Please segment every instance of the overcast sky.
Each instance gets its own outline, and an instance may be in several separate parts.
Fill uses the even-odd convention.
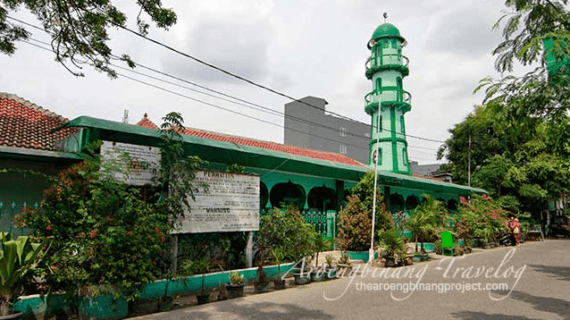
[[[501,33],[491,29],[504,10],[504,0],[404,0],[396,1],[350,0],[275,1],[269,0],[163,0],[164,6],[173,8],[178,16],[178,23],[168,31],[151,29],[149,36],[208,62],[297,98],[310,95],[327,99],[329,110],[369,124],[369,118],[364,111],[364,96],[372,89],[372,83],[364,77],[364,64],[370,53],[366,45],[376,27],[383,23],[382,12],[388,12],[388,21],[396,26],[408,43],[402,53],[410,59],[410,75],[404,79],[404,89],[412,94],[412,110],[406,116],[407,134],[439,140],[449,138],[448,129],[465,118],[482,99],[482,94],[472,94],[480,79],[488,75],[496,76],[492,51],[501,40]],[[121,122],[124,109],[129,109],[129,123],[136,123],[146,112],[157,125],[168,111],[179,111],[183,114],[186,126],[283,143],[283,128],[250,119],[205,105],[122,78],[111,80],[106,75],[86,69],[84,78],[76,78],[55,62],[53,54],[20,42],[17,52],[11,57],[0,55],[0,92],[14,93],[39,105],[70,119],[85,115]],[[115,54],[128,53],[135,61],[185,79],[281,112],[288,100],[227,76],[123,31],[112,30],[112,44]],[[283,117],[253,110],[123,71],[129,75],[204,101],[283,126]],[[437,148],[442,144],[408,138],[410,159],[424,164],[435,163]],[[27,21],[38,24],[31,15],[22,10],[13,15]],[[134,26],[135,7],[122,7],[131,16],[130,26]],[[35,38],[47,41],[48,36],[32,29]]]

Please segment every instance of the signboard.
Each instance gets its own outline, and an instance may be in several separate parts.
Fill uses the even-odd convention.
[[[112,174],[115,179],[131,185],[141,186],[151,184],[156,184],[156,177],[160,164],[160,149],[156,147],[145,146],[107,141],[103,141],[101,148],[101,157],[104,164],[117,169]],[[101,171],[105,171],[104,167]]]
[[[189,198],[190,210],[186,209],[184,213],[184,219],[180,221],[178,227],[172,234],[187,233],[254,231],[259,230],[260,180],[258,175],[202,170],[198,170],[193,182],[195,201]]]

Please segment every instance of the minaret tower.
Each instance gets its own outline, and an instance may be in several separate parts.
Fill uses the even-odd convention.
[[[408,59],[402,55],[402,48],[406,43],[405,39],[401,36],[399,30],[393,25],[389,23],[384,23],[375,30],[368,44],[372,54],[366,63],[366,77],[373,82],[373,90],[365,96],[365,112],[371,116],[371,124],[369,165],[374,167],[376,154],[379,154],[378,163],[378,170],[382,170],[411,175],[408,157],[404,115],[411,110],[411,94],[403,90],[403,78],[409,74]]]

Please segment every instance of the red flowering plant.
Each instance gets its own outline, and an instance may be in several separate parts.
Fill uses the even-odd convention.
[[[483,243],[493,242],[499,234],[506,229],[506,225],[508,213],[500,205],[498,201],[494,200],[486,194],[480,195],[473,194],[468,201],[464,196],[460,198],[461,205],[458,209],[458,213],[453,217],[454,225],[454,230],[458,238],[462,238],[467,240],[473,237],[479,237]]]
[[[81,294],[106,293],[115,290],[119,284],[121,292],[129,298],[135,298],[137,284],[151,281],[161,274],[160,266],[156,265],[158,261],[163,261],[165,236],[169,227],[168,216],[159,212],[153,203],[143,201],[138,189],[114,180],[102,178],[99,168],[100,164],[94,160],[87,160],[63,171],[58,175],[51,187],[46,190],[40,207],[36,210],[27,210],[18,217],[20,225],[35,229],[35,235],[52,238],[50,254],[43,259],[44,267],[43,276],[53,290],[63,290],[71,295],[78,294],[77,289],[81,287]]]

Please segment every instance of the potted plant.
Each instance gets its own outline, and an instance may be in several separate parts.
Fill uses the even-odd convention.
[[[271,252],[278,266],[278,275],[277,279],[274,280],[274,285],[276,290],[280,290],[285,289],[286,285],[286,283],[284,279],[282,279],[280,265],[284,262],[285,256],[285,250],[283,247],[279,246],[271,250]]]
[[[263,267],[264,267],[267,256],[267,253],[269,249],[269,245],[261,239],[258,240],[257,246],[259,257],[257,273],[257,279],[255,285],[255,293],[264,293],[269,291],[269,281],[266,273]]]
[[[228,298],[230,299],[242,297],[244,296],[244,290],[243,277],[245,277],[238,272],[236,271],[234,272],[233,272],[229,275],[229,279],[230,283],[226,285],[227,292],[228,294]]]
[[[434,244],[435,253],[439,255],[443,254],[442,253],[442,243],[440,239],[439,239],[435,241]]]
[[[350,261],[350,256],[345,252],[341,252],[341,256],[337,264],[337,269],[338,267],[337,273],[337,277],[339,274],[343,275],[347,272],[351,272],[352,268],[352,264]]]
[[[33,242],[31,237],[27,236],[21,236],[14,240],[11,237],[10,233],[1,232],[0,235],[0,243],[1,247],[0,256],[0,319],[19,319],[22,313],[10,314],[13,303],[21,292],[23,281],[36,266],[40,259],[45,255],[50,239],[45,238],[37,242]]]
[[[385,267],[392,267],[396,266],[394,253],[403,251],[405,246],[404,242],[402,238],[398,236],[394,230],[380,230],[378,234],[381,243],[387,255],[386,256]]]
[[[201,287],[200,291],[196,296],[199,305],[209,303],[210,293],[206,291],[205,282],[205,276],[208,271],[210,264],[208,260],[205,258],[196,261],[192,264],[192,268],[195,274],[202,274],[201,281]]]
[[[325,268],[326,273],[325,275],[326,279],[332,279],[336,278],[336,269],[337,268],[333,267],[334,260],[334,256],[332,254],[328,254],[325,258],[326,260],[326,270]]]
[[[301,262],[301,268],[297,268],[293,274],[294,276],[294,281],[296,285],[303,285],[309,283],[311,280],[311,267],[312,260],[310,256],[303,258]]]

